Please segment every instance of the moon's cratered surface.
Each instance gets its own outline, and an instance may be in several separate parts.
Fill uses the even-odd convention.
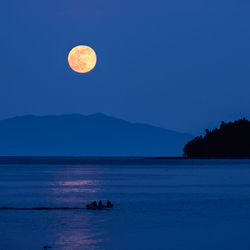
[[[94,50],[88,46],[80,45],[75,47],[69,52],[68,58],[68,62],[71,69],[79,73],[86,73],[90,71],[95,67],[97,60],[96,54]]]

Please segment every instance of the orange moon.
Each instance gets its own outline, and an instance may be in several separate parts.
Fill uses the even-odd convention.
[[[86,73],[92,70],[95,66],[97,61],[97,57],[95,52],[91,47],[82,45],[81,45],[74,47],[69,53],[68,58],[68,62],[71,69],[79,73]]]

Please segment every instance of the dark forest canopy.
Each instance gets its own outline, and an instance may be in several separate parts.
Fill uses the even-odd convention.
[[[190,157],[250,157],[250,122],[246,118],[228,123],[222,122],[220,127],[210,131],[207,128],[205,136],[199,136],[190,141],[185,145],[184,150],[184,155]]]

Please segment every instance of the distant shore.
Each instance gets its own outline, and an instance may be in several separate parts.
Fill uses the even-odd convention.
[[[81,165],[90,164],[121,164],[119,165],[126,164],[147,164],[147,163],[151,164],[153,160],[155,164],[163,164],[167,161],[172,160],[225,160],[250,159],[250,155],[249,157],[186,157],[182,156],[178,157],[153,157],[131,156],[133,157],[127,156],[116,157],[100,156],[98,157],[92,156],[37,156],[0,156],[0,164],[41,164],[49,164],[68,165],[68,164],[72,165],[83,164]]]

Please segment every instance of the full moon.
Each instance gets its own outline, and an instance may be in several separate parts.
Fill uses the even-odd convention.
[[[91,48],[88,46],[81,45],[74,47],[69,53],[68,58],[68,62],[71,69],[79,73],[86,73],[92,70],[95,66],[97,61],[97,57],[95,51]]]

